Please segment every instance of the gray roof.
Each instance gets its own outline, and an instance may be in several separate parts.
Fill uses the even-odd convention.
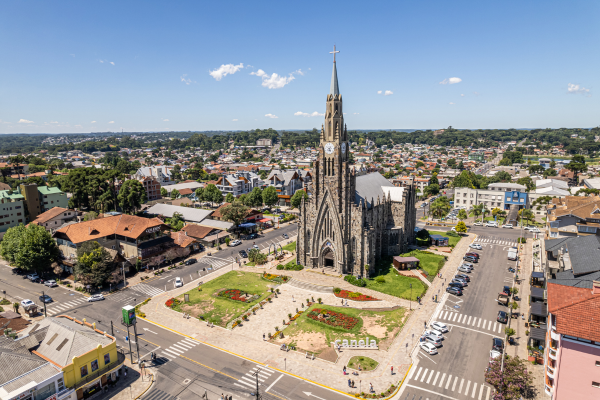
[[[282,170],[276,169],[278,170],[272,170],[267,179],[269,181],[275,176],[276,176],[278,180],[283,181],[283,185],[288,185],[293,177],[296,173],[300,178],[301,176],[299,172],[293,169],[287,170]]]
[[[73,357],[77,357],[96,348],[100,344],[103,348],[114,341],[103,334],[98,333],[88,326],[81,325],[66,318],[59,318],[49,317],[39,322],[40,328],[48,327],[47,333],[37,350],[39,353],[58,364],[64,366],[71,363]]]
[[[227,230],[233,227],[233,223],[225,221],[222,221],[210,219],[205,219],[200,223],[198,225],[214,228],[223,230]]]
[[[524,190],[527,188],[523,185],[522,185],[514,183],[507,183],[499,182],[497,183],[493,183],[488,185],[488,189],[489,187],[493,187],[508,188],[513,189],[520,189]]]
[[[550,239],[546,239],[544,243],[546,251],[550,251],[554,252],[559,250],[560,248],[566,244],[566,242],[571,238],[569,237],[563,237],[565,238]]]
[[[555,275],[556,279],[548,280],[548,283],[553,283],[566,286],[578,287],[583,288],[592,289],[593,285],[593,281],[600,280],[600,272],[594,272],[587,274],[582,275],[575,277],[571,269],[566,271],[560,272]]]
[[[582,236],[574,237],[567,241],[566,246],[569,252],[573,272],[575,276],[600,271],[600,242],[598,237],[594,235],[587,236]]]
[[[29,354],[14,353],[9,350],[0,348],[0,385],[3,385],[12,380],[22,375],[27,373],[33,369],[41,367],[43,365],[48,363],[47,361],[35,355]]]
[[[195,222],[200,222],[212,214],[213,210],[196,209],[194,208],[171,205],[158,203],[147,209],[147,213],[153,214],[162,215],[166,217],[171,218],[175,212],[182,214],[182,218],[186,221]]]
[[[356,185],[355,202],[358,206],[362,200],[367,204],[367,209],[372,207],[371,201],[376,202],[378,196],[382,201],[384,196],[387,196],[387,192],[384,193],[383,187],[397,188],[393,184],[379,173],[377,172],[359,176],[356,177]]]
[[[330,90],[330,94],[335,95],[339,95],[339,88],[337,76],[337,72],[335,59],[334,59],[332,75]]]
[[[169,194],[172,190],[177,189],[179,192],[183,189],[190,189],[194,191],[198,188],[203,187],[206,185],[196,182],[186,182],[182,183],[162,186],[162,188],[165,188]]]
[[[8,381],[4,385],[0,385],[0,391],[4,389],[12,398],[12,394],[20,394],[22,388],[33,387],[57,375],[61,375],[64,373],[53,365],[38,357],[38,359],[44,364],[33,368],[17,376]],[[20,363],[24,365],[17,368],[9,368],[13,374],[18,370],[21,370],[36,363],[34,361],[24,360],[22,355],[19,355],[15,358],[7,356],[5,362]],[[0,369],[4,369],[6,365],[3,365]]]

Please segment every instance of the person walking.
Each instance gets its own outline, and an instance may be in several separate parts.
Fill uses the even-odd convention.
[[[394,375],[393,366],[391,366],[391,375]]]
[[[348,379],[348,386],[351,387],[352,387],[351,383],[351,379]]]
[[[265,339],[265,334],[263,332],[263,342]]]
[[[369,387],[370,393],[374,393],[374,389],[372,383],[369,383]]]
[[[344,366],[343,369],[343,374],[346,375],[346,366]]]
[[[355,388],[355,384],[354,380],[352,380],[352,384],[351,387],[354,388]]]
[[[424,322],[424,329],[428,328],[427,327],[427,324],[425,320]]]

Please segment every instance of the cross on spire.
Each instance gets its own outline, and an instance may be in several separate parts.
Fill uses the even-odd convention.
[[[334,44],[334,50],[331,52],[329,53],[334,55],[332,56],[334,57],[333,60],[334,64],[336,61],[336,53],[338,53],[341,51],[336,51],[336,47]]]

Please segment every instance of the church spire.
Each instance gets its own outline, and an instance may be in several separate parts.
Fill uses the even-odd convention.
[[[330,94],[333,95],[339,95],[339,89],[337,75],[336,62],[335,58],[336,54],[340,52],[335,50],[337,49],[336,48],[334,44],[334,51],[329,53],[334,55],[333,66],[332,77],[330,89]]]

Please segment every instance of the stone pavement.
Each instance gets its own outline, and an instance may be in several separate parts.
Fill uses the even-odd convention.
[[[109,389],[108,393],[99,393],[99,398],[119,400],[128,400],[137,399],[143,395],[152,385],[154,380],[155,372],[154,368],[144,368],[144,374],[142,375],[137,365],[132,368],[131,363],[127,357],[125,364],[127,367],[127,376],[120,379],[113,389]]]
[[[182,288],[155,297],[141,309],[146,315],[146,320],[171,329],[193,338],[208,345],[215,346],[232,353],[240,355],[280,370],[284,369],[284,358],[287,358],[287,371],[304,378],[354,395],[360,388],[350,389],[347,383],[348,376],[342,375],[342,369],[350,357],[356,355],[364,355],[375,359],[381,364],[374,371],[362,372],[360,376],[351,376],[358,383],[364,380],[363,392],[370,382],[378,393],[387,390],[391,384],[397,385],[404,377],[404,373],[412,363],[411,354],[427,322],[439,304],[430,300],[429,294],[442,294],[444,279],[450,278],[462,260],[462,256],[476,235],[468,234],[460,241],[441,272],[442,278],[435,278],[421,305],[360,287],[361,292],[386,301],[378,304],[401,305],[412,310],[407,313],[407,319],[403,328],[387,350],[342,350],[336,363],[319,359],[309,360],[300,352],[282,352],[277,345],[262,341],[262,334],[265,329],[272,330],[275,326],[266,326],[257,333],[245,328],[229,330],[218,327],[209,328],[206,323],[193,319],[183,319],[181,314],[165,307],[164,303],[168,298],[178,296],[196,286],[198,282],[192,282]],[[285,274],[308,283],[338,287],[351,290],[358,289],[341,279],[304,270],[305,271],[285,271]],[[259,313],[279,308],[278,315],[289,313],[291,309],[296,310],[290,298],[296,289],[289,289],[289,297],[275,298],[273,304],[268,304]],[[205,282],[213,279],[229,271],[222,269],[202,278]],[[244,267],[242,271],[263,272],[262,268]],[[332,301],[326,294],[319,293],[325,302]],[[391,365],[398,372],[393,376],[390,372]],[[250,317],[250,325],[253,319],[259,320],[258,315]],[[301,303],[306,294],[299,299]]]

